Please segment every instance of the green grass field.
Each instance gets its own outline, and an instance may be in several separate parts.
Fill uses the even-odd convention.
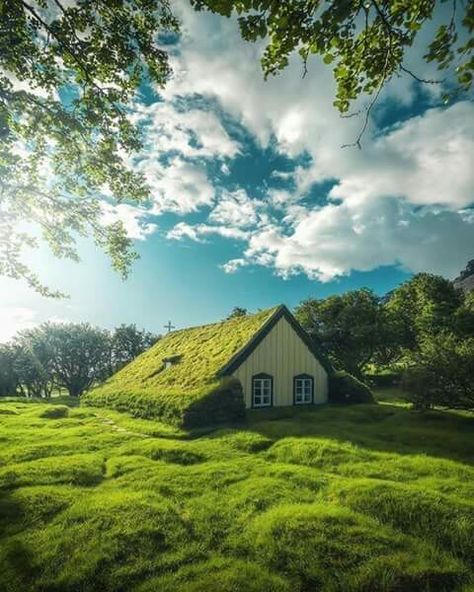
[[[152,421],[136,419],[110,410],[69,406],[65,400],[55,404],[12,401],[0,402],[0,590],[7,592],[47,591],[226,592],[368,591],[474,591],[474,417],[437,411],[422,416],[401,405],[390,404],[390,393],[379,392],[383,405],[258,412],[251,414],[245,426],[191,434]]]

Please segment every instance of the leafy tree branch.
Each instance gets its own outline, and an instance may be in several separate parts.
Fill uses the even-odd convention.
[[[76,236],[90,236],[108,254],[115,269],[125,278],[136,255],[121,222],[104,223],[103,202],[144,203],[149,197],[149,190],[142,176],[134,172],[128,161],[129,155],[141,147],[139,132],[129,120],[129,106],[144,79],[163,86],[170,74],[167,52],[160,47],[158,37],[161,32],[178,31],[178,23],[171,11],[168,0],[121,0],[117,2],[97,2],[90,0],[66,4],[58,0],[6,0],[0,4],[0,223],[3,233],[0,242],[0,275],[25,279],[31,287],[47,296],[62,295],[46,287],[24,261],[24,250],[36,246],[40,237],[48,243],[55,255],[77,260]]]

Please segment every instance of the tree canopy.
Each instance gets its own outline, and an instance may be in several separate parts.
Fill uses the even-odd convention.
[[[54,389],[66,389],[71,396],[79,396],[94,383],[105,379],[150,347],[159,337],[144,330],[140,330],[134,325],[121,325],[111,332],[94,327],[87,323],[52,323],[46,322],[32,329],[20,331],[10,343],[0,345],[0,395],[13,395],[17,393],[31,397],[50,397]]]
[[[379,301],[375,294],[369,289],[360,289],[340,295],[331,296],[322,300],[312,299],[305,300],[295,309],[296,316],[303,326],[312,336],[315,342],[329,354],[336,366],[341,367],[357,377],[362,377],[363,367],[372,359],[379,343],[380,339],[377,329],[380,324],[380,312]]]
[[[38,243],[38,228],[56,256],[78,259],[74,241],[77,235],[91,235],[110,257],[113,267],[125,277],[136,254],[121,222],[105,223],[102,203],[121,201],[139,202],[147,199],[148,191],[144,179],[128,166],[127,155],[140,147],[139,134],[128,117],[130,103],[144,79],[163,86],[170,73],[167,54],[158,44],[157,37],[161,32],[177,31],[179,25],[171,12],[168,0],[121,0],[114,2],[43,0],[3,0],[0,5],[0,275],[25,279],[32,287],[46,295],[59,295],[42,284],[39,277],[24,263],[23,250]]]

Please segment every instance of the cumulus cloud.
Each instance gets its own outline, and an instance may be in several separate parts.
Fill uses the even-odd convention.
[[[142,172],[151,190],[153,205],[151,212],[156,215],[166,212],[174,212],[180,214],[184,214],[197,211],[200,207],[212,205],[215,195],[215,190],[203,165],[196,163],[190,163],[177,156],[165,165],[159,160],[159,153],[144,154],[136,166],[137,171]]]
[[[105,224],[111,224],[117,221],[122,221],[129,238],[139,240],[144,240],[148,235],[153,233],[157,228],[156,224],[146,221],[149,215],[148,211],[138,207],[127,204],[123,204],[113,205],[104,201],[102,204],[102,219]]]
[[[209,110],[195,108],[187,109],[181,108],[173,103],[156,102],[149,105],[137,103],[134,112],[131,116],[132,121],[143,128],[146,140],[145,151],[158,153],[177,152],[188,158],[234,158],[240,149],[238,142],[230,138],[216,114]]]
[[[249,264],[269,266],[285,277],[300,272],[324,282],[356,269],[369,270],[381,265],[398,264],[411,271],[424,269],[452,275],[473,253],[474,222],[468,208],[473,202],[474,168],[474,105],[463,101],[446,108],[433,108],[386,129],[378,128],[376,119],[370,118],[362,150],[340,148],[357,137],[363,117],[342,120],[332,104],[335,89],[330,70],[313,62],[308,76],[302,80],[300,59],[292,59],[289,68],[280,76],[264,81],[259,64],[262,45],[242,42],[235,20],[193,11],[185,2],[178,3],[184,34],[177,51],[172,54],[176,73],[164,90],[159,90],[162,99],[152,104],[137,104],[132,119],[145,131],[145,145],[134,161],[135,168],[143,173],[152,191],[152,214],[171,212],[183,216],[200,211],[202,221],[192,225],[186,217],[168,232],[168,239],[205,242],[219,236],[242,243],[242,255],[221,266],[229,274]],[[265,197],[259,189],[257,198],[235,184],[230,164],[246,150],[244,139],[229,134],[222,121],[222,113],[233,118],[266,149],[270,144],[288,159],[308,155],[309,161],[290,172],[273,171]],[[132,237],[143,238],[155,229],[141,210],[124,208],[113,213],[122,217]],[[381,96],[381,110],[387,97],[409,107],[415,97],[413,80],[406,78],[393,81]],[[330,181],[333,188],[314,205],[309,198],[315,185]],[[221,187],[210,172],[211,166],[234,185]],[[429,77],[426,66],[411,59],[409,67]],[[285,184],[286,188],[272,189],[272,181]],[[364,97],[356,107],[364,108]]]
[[[437,205],[441,204],[451,208],[465,207],[474,202],[474,169],[471,165],[474,160],[474,104],[466,102],[461,102],[446,109],[430,109],[422,115],[410,119],[387,133],[376,138],[366,149],[359,151],[350,159],[346,157],[335,162],[326,162],[326,170],[322,172],[323,176],[333,176],[338,171],[339,183],[332,189],[331,196],[339,199],[352,200],[390,196],[399,196],[414,204]]]
[[[280,275],[287,277],[295,273],[302,272],[315,279],[325,282],[347,273],[352,269],[367,271],[382,265],[399,265],[412,272],[429,271],[451,275],[465,263],[474,249],[474,215],[469,211],[458,212],[430,209],[416,210],[408,204],[394,198],[385,198],[374,201],[368,199],[363,203],[344,202],[306,211],[306,217],[299,219],[289,233],[277,228],[271,228],[252,236],[245,254],[246,261],[274,267]]]
[[[238,227],[246,227],[255,226],[260,223],[263,223],[268,219],[264,211],[267,205],[264,201],[250,198],[245,190],[241,189],[232,192],[226,191],[223,192],[217,204],[210,213],[209,220],[213,222]]]
[[[275,137],[277,150],[291,159],[305,153],[312,158],[311,164],[297,167],[292,173],[273,173],[272,178],[290,183],[291,189],[269,189],[265,199],[252,199],[244,191],[220,192],[210,207],[207,223],[172,230],[171,238],[199,240],[213,233],[212,227],[227,228],[234,234],[236,228],[245,229],[246,244],[240,257],[223,264],[222,268],[229,274],[250,263],[273,267],[280,274],[286,276],[301,272],[323,281],[357,270],[369,270],[381,265],[398,264],[411,271],[429,270],[452,275],[472,254],[474,247],[474,223],[468,208],[473,202],[474,170],[470,163],[474,162],[474,104],[461,102],[446,108],[431,108],[388,129],[378,129],[376,120],[370,119],[361,150],[340,148],[356,139],[363,118],[342,119],[332,105],[334,86],[330,69],[313,64],[307,78],[302,79],[300,60],[292,60],[288,69],[280,76],[264,81],[258,64],[262,46],[241,41],[235,21],[196,13],[181,5],[185,36],[179,52],[175,58],[176,74],[163,93],[168,102],[197,93],[219,103],[222,109],[236,118],[265,147]],[[413,80],[405,78],[392,81],[381,97],[382,111],[387,98],[410,105],[415,97]],[[313,185],[330,180],[334,183],[321,206],[308,205],[307,200]],[[430,78],[426,64],[416,62],[412,55],[409,62],[411,68]]]
[[[151,213],[158,215],[168,211],[183,215],[213,204],[215,191],[206,168],[206,164],[220,159],[222,169],[226,170],[226,161],[235,157],[241,150],[239,142],[229,136],[217,114],[210,109],[181,106],[177,100],[168,102],[158,101],[147,105],[137,101],[129,119],[143,131],[144,143],[143,147],[132,159],[132,167],[142,173],[151,190],[153,204]]]
[[[221,226],[202,224],[191,225],[184,222],[180,222],[173,227],[167,234],[167,238],[173,240],[181,240],[186,238],[196,242],[205,242],[206,237],[210,235],[219,235],[225,238],[237,240],[246,240],[250,236],[246,232],[239,228],[234,228],[225,226]]]
[[[225,273],[230,274],[234,273],[239,269],[249,264],[248,260],[247,260],[243,258],[235,258],[222,265],[221,266],[221,267]]]

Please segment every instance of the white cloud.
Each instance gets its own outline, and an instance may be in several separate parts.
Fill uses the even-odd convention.
[[[291,59],[289,68],[279,76],[264,81],[259,64],[262,44],[248,44],[242,41],[235,21],[195,12],[181,3],[185,34],[180,53],[175,58],[175,75],[163,93],[167,100],[198,94],[218,101],[224,110],[235,117],[265,146],[275,136],[278,151],[292,158],[306,151],[313,159],[310,167],[298,167],[292,175],[272,175],[295,182],[295,190],[269,190],[266,200],[252,200],[243,192],[220,192],[205,224],[187,227],[187,237],[201,241],[213,224],[246,230],[247,240],[242,256],[223,265],[224,272],[234,272],[244,264],[254,263],[274,267],[282,276],[300,272],[319,279],[328,280],[356,269],[369,270],[381,265],[398,264],[412,271],[428,270],[448,274],[454,274],[474,250],[473,218],[463,209],[473,202],[474,169],[474,105],[464,102],[445,108],[430,109],[390,129],[380,130],[371,117],[363,142],[363,150],[340,148],[356,139],[363,121],[363,116],[342,120],[332,105],[334,86],[330,70],[313,61],[308,77],[302,80],[300,59]],[[392,81],[381,95],[380,106],[388,97],[409,107],[416,98],[412,79],[404,77]],[[303,201],[314,183],[334,180],[327,202],[315,208]],[[433,77],[432,67],[417,58],[416,51],[409,57],[408,66],[425,78]],[[362,98],[354,110],[367,104]],[[280,212],[280,220],[275,219],[275,211]]]
[[[4,342],[8,341],[19,331],[32,328],[38,324],[35,311],[26,307],[7,306],[0,308],[0,342]]]
[[[330,192],[333,197],[348,200],[363,199],[369,197],[375,199],[386,196],[399,196],[412,203],[428,205],[441,204],[453,208],[464,207],[474,202],[474,169],[471,165],[474,160],[474,104],[462,101],[447,109],[430,109],[420,116],[410,119],[393,130],[375,139],[366,149],[359,151],[350,159],[346,158],[326,162],[326,170],[322,170],[323,176],[339,175],[339,184]]]
[[[213,222],[243,228],[256,225],[262,221],[262,215],[265,221],[267,217],[263,212],[266,205],[263,201],[250,198],[245,190],[241,189],[233,192],[224,191],[221,196],[218,202],[209,215],[209,220]]]
[[[157,102],[149,105],[137,103],[131,119],[136,125],[143,126],[146,136],[145,151],[161,153],[175,151],[188,158],[234,158],[240,149],[239,143],[230,138],[216,114],[212,111],[194,108],[186,110],[178,107],[172,103]]]
[[[354,269],[367,271],[382,265],[400,265],[411,272],[428,271],[450,275],[463,266],[474,250],[474,215],[470,212],[458,212],[429,209],[417,211],[408,204],[394,198],[367,200],[363,203],[345,202],[307,211],[306,216],[297,221],[289,234],[275,227],[252,236],[245,254],[247,261],[274,267],[280,275],[285,276],[300,272],[321,281],[329,281]]]
[[[166,212],[174,212],[180,214],[184,214],[196,211],[203,206],[209,206],[213,204],[215,195],[215,189],[209,180],[205,169],[202,165],[189,163],[177,157],[165,166],[160,162],[158,153],[151,153],[143,156],[135,168],[144,174],[145,178],[151,189],[153,204],[152,213],[156,215]]]
[[[205,237],[212,235],[218,235],[228,239],[241,240],[245,240],[249,238],[248,233],[241,229],[232,227],[212,225],[202,224],[190,225],[184,222],[180,222],[173,227],[167,234],[167,238],[173,240],[181,240],[186,238],[198,242],[205,242]]]
[[[113,205],[103,201],[102,205],[102,219],[105,224],[111,224],[117,221],[121,221],[126,229],[128,237],[137,240],[144,240],[148,235],[153,233],[157,228],[157,224],[144,221],[149,215],[148,211],[138,207],[127,204],[123,204]]]
[[[221,266],[221,267],[225,273],[230,274],[234,273],[239,269],[249,264],[248,260],[247,260],[243,258],[237,258],[235,259],[229,260],[229,261]]]
[[[150,188],[153,202],[152,213],[157,214],[172,212],[183,215],[200,209],[213,203],[215,195],[214,187],[208,177],[206,162],[222,161],[221,166],[224,172],[229,170],[225,161],[234,157],[240,152],[240,144],[230,137],[215,112],[199,108],[186,108],[173,101],[165,102],[160,101],[147,105],[137,101],[133,112],[130,116],[131,122],[142,128],[144,137],[144,147],[132,158],[132,164],[135,169],[143,174]]]

